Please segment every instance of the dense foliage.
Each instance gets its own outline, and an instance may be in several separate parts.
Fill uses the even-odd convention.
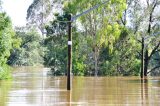
[[[156,70],[159,70],[160,66],[158,63],[154,64],[153,65],[153,61],[151,61],[154,57],[159,55],[155,55],[159,53],[160,43],[160,33],[159,29],[160,23],[159,25],[160,20],[159,19],[160,15],[158,14],[157,14],[159,10],[160,4],[160,0],[148,0],[144,1],[140,0],[135,0],[130,3],[130,13],[128,13],[131,18],[131,27],[135,35],[137,40],[139,40],[139,43],[142,45],[144,45],[143,56],[141,52],[141,57],[145,58],[144,59],[144,65],[140,66],[144,69],[141,69],[141,72],[145,71],[144,72],[144,76],[147,76],[147,74],[151,73]],[[144,39],[144,42],[141,40]],[[158,62],[159,61],[154,61],[154,62]],[[156,59],[158,58],[157,56]],[[143,2],[143,6],[142,4]]]
[[[14,38],[14,34],[15,35],[13,28],[12,30],[12,25],[10,20],[8,16],[7,17],[6,13],[0,13],[0,79],[3,79],[10,78],[10,77],[9,73],[10,74],[9,70],[10,72],[9,66],[5,63],[7,63],[7,60],[10,55],[10,51],[15,47],[18,47],[20,43],[19,41]]]
[[[47,33],[47,37],[45,41],[48,51],[44,58],[45,60],[45,65],[52,67],[51,73],[55,75],[63,75],[66,73],[67,55],[67,44],[66,46],[67,38],[67,22],[68,14],[71,13],[73,17],[78,14],[83,12],[88,9],[93,7],[98,4],[103,4],[96,9],[80,17],[72,23],[73,45],[73,60],[72,71],[74,75],[109,75],[107,76],[116,75],[121,75],[125,76],[132,75],[140,75],[140,71],[142,68],[142,57],[141,48],[142,43],[141,40],[143,36],[147,38],[159,31],[158,23],[159,21],[159,15],[156,15],[156,10],[158,7],[160,0],[148,0],[144,1],[134,0],[112,0],[107,2],[104,0],[91,0],[89,3],[88,0],[71,0],[69,1],[64,1],[62,5],[64,5],[63,11],[59,13],[54,15],[54,20],[47,23],[46,27]],[[147,74],[151,72],[158,72],[154,70],[159,69],[158,55],[159,57],[159,40],[153,36],[151,39],[144,41],[149,44],[144,48],[144,69]],[[153,18],[156,19],[154,23]],[[157,33],[156,37],[160,35]],[[143,3],[146,5],[141,5]],[[142,27],[145,25],[147,27]],[[104,5],[103,2],[106,2]]]
[[[43,48],[43,41],[42,37],[38,34],[39,33],[35,31],[32,29],[27,31],[20,29],[22,30],[17,30],[16,33],[16,38],[21,39],[21,43],[20,48],[16,49],[13,49],[12,52],[11,56],[9,57],[8,64],[12,65],[13,66],[28,66],[43,65],[43,58],[45,50],[46,50],[44,46]]]
[[[57,75],[65,75],[67,71],[67,48],[68,22],[69,14],[72,14],[72,18],[73,17],[99,4],[99,7],[82,16],[78,17],[77,20],[73,21],[72,24],[73,46],[72,50],[73,54],[72,59],[72,71],[73,75],[88,76],[92,75],[93,76],[127,76],[132,75],[136,76],[141,74],[144,70],[144,75],[147,76],[147,74],[156,75],[160,73],[159,69],[160,67],[160,34],[159,30],[160,16],[158,13],[160,4],[160,0],[109,0],[108,2],[105,0],[58,0],[33,0],[33,3],[29,7],[27,11],[27,19],[28,23],[25,30],[16,30],[16,34],[15,38],[19,41],[16,41],[17,45],[22,42],[19,49],[13,49],[14,44],[15,40],[13,39],[14,33],[12,29],[10,19],[3,13],[1,13],[0,28],[0,41],[1,45],[0,54],[1,52],[0,59],[1,59],[0,64],[3,70],[6,62],[11,65],[17,66],[26,65],[24,66],[44,65],[51,68],[50,74]],[[61,11],[53,11],[58,4]],[[34,29],[38,29],[42,36],[38,32]],[[12,52],[10,57],[10,51]],[[46,37],[43,36],[46,34]]]
[[[61,21],[67,21],[68,15],[66,12],[64,15],[60,16],[59,14],[55,14],[56,19],[55,20],[50,22],[50,24],[46,26],[47,34],[47,36],[45,40],[45,44],[48,50],[48,51],[45,56],[44,58],[45,62],[45,65],[50,66],[51,66],[52,70],[52,73],[50,74],[59,75],[64,75],[66,71],[67,57],[67,44],[66,46],[67,38],[67,24],[64,22],[58,22]]]
[[[124,26],[119,23],[122,17],[122,12],[125,8],[125,2],[121,1],[112,1],[96,10],[79,18],[78,22],[73,23],[73,64],[72,71],[74,75],[138,75],[140,68],[140,61],[137,57],[137,53],[136,53],[139,48],[137,48],[136,42],[133,36]],[[88,6],[91,7],[101,2],[99,0],[90,3],[90,4],[85,1],[78,1],[74,0],[76,1],[65,3],[64,13],[62,15],[58,14],[55,15],[55,20],[51,22],[46,27],[48,37],[46,41],[49,47],[49,51],[53,51],[53,53],[49,52],[47,55],[49,60],[52,64],[47,64],[52,66],[52,73],[55,75],[64,75],[66,71],[66,65],[67,61],[66,54],[66,34],[67,26],[66,28],[67,14],[69,13],[76,14],[83,11],[87,9]],[[115,9],[113,14],[109,8]],[[81,8],[75,8],[79,6]],[[52,47],[50,45],[52,41]],[[47,40],[52,39],[53,40]]]

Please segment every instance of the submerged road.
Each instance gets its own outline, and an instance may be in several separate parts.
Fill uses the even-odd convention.
[[[147,80],[143,81],[137,77],[72,77],[72,90],[67,92],[66,87],[66,77],[55,77],[47,76],[48,69],[44,68],[28,67],[20,67],[14,69],[13,74],[13,81],[0,81],[0,106],[159,106],[160,102],[160,77],[152,78],[148,78]]]

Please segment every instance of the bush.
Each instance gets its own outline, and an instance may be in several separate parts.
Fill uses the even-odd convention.
[[[8,65],[4,65],[0,67],[0,80],[7,79],[11,79],[12,78],[11,75],[11,70],[10,72],[11,69]]]

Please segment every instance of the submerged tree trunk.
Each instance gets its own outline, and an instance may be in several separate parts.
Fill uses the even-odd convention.
[[[142,40],[141,45],[142,43],[141,48],[142,46],[141,51],[141,78],[145,77],[144,76],[144,38],[142,36]]]
[[[99,55],[98,49],[99,48],[95,47],[94,54],[94,61],[95,71],[94,75],[97,76],[98,74],[98,55],[99,57],[98,53]]]
[[[144,76],[147,76],[148,64],[149,63],[148,50],[146,50],[145,53],[144,66]]]
[[[95,54],[95,76],[97,76],[98,72],[98,68],[97,65],[98,67],[97,62],[97,58]]]

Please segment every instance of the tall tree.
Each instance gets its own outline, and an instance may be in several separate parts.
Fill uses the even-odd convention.
[[[98,69],[99,59],[100,48],[104,45],[108,46],[111,53],[113,49],[113,43],[119,38],[120,32],[120,26],[118,22],[122,16],[122,13],[126,6],[125,0],[113,0],[101,6],[97,9],[81,17],[80,20],[79,20],[85,33],[85,36],[87,36],[88,42],[88,46],[92,48],[92,50],[90,54],[87,54],[91,56],[92,56],[94,65],[94,75],[97,76],[99,68]],[[66,4],[68,4],[65,10],[72,13],[74,15],[75,15],[84,11],[94,6],[103,2],[105,1],[101,0],[90,0],[88,3],[88,0],[78,1],[80,0],[71,0],[71,1]]]
[[[17,30],[16,33],[15,37],[21,39],[21,43],[20,48],[16,49],[13,49],[11,53],[11,56],[9,57],[8,64],[12,65],[13,66],[28,66],[43,65],[43,58],[45,50],[46,50],[44,46],[43,48],[42,38],[34,29],[27,31],[23,31],[22,29],[24,28],[21,28],[21,30]]]
[[[131,11],[131,23],[133,30],[134,28],[134,33],[138,36],[136,37],[140,39],[140,37],[144,39],[144,42],[140,41],[141,43],[145,43],[141,45],[144,45],[144,68],[142,67],[141,73],[143,73],[143,68],[144,70],[144,76],[147,76],[148,67],[151,59],[154,54],[156,53],[160,46],[160,37],[158,33],[159,29],[159,19],[160,15],[156,13],[158,13],[159,9],[158,9],[160,5],[160,0],[134,0],[133,4],[132,2],[133,7]],[[142,74],[141,76],[143,76]],[[155,36],[157,37],[154,37]],[[154,70],[154,67],[153,68]]]
[[[9,72],[9,71],[8,67],[6,63],[7,63],[7,60],[10,55],[10,51],[15,47],[18,47],[20,43],[17,39],[14,38],[14,34],[15,35],[13,28],[12,30],[12,24],[10,18],[5,14],[7,13],[0,13],[0,79],[3,79],[8,78]]]
[[[27,24],[27,25],[37,27],[37,25],[39,29],[42,33],[42,35],[45,28],[45,23],[49,22],[51,18],[52,20],[53,16],[53,13],[55,13],[54,9],[58,10],[56,12],[61,10],[61,0],[60,1],[50,0],[33,0],[33,2],[29,7],[27,11],[27,18],[26,18],[28,23]]]
[[[50,23],[45,27],[47,32],[47,35],[45,39],[45,44],[48,49],[48,50],[44,58],[45,60],[45,65],[52,67],[51,68],[51,74],[56,75],[65,75],[66,71],[67,57],[66,59],[67,51],[66,53],[67,49],[67,44],[66,46],[67,38],[67,23],[64,21],[68,21],[68,14],[66,13],[62,14],[64,15],[56,14],[55,13],[55,18],[52,22],[51,20]]]

